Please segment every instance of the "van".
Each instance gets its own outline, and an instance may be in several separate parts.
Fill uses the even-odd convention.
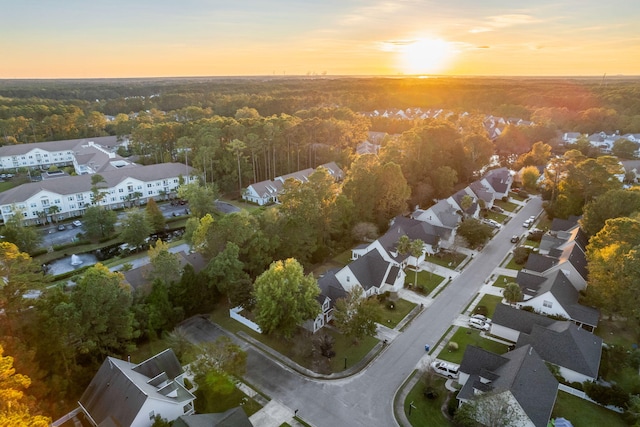
[[[443,376],[454,379],[459,377],[459,370],[458,366],[441,361],[434,361],[430,365],[434,372]]]

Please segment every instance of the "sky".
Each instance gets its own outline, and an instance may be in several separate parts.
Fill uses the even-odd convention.
[[[398,1],[354,0],[0,0],[0,78],[82,78],[212,76],[330,75],[566,76],[640,75],[640,2],[636,0],[402,0]]]

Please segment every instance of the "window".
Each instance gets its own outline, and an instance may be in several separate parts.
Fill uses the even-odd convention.
[[[152,186],[151,182],[150,184],[149,182],[147,185],[147,188],[151,188]]]
[[[69,205],[70,209],[75,209],[76,207],[76,205],[75,204],[71,204]]]
[[[544,300],[543,302],[543,306],[547,308],[552,308],[553,304],[551,301]]]
[[[33,208],[37,208],[37,204],[32,202],[31,204],[30,202],[30,207]]]
[[[56,204],[60,204],[61,202],[61,200],[59,199],[54,199],[54,203]]]
[[[68,197],[69,202],[70,201],[73,201],[75,199],[73,198],[75,197],[72,196]]]
[[[121,188],[119,189],[118,190],[119,193],[123,193],[124,191],[125,190]]]

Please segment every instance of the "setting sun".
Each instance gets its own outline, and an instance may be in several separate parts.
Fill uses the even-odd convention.
[[[447,67],[454,54],[454,50],[450,43],[440,39],[418,39],[403,46],[400,52],[401,58],[401,66],[404,72],[410,74],[416,74],[435,73],[444,71]]]

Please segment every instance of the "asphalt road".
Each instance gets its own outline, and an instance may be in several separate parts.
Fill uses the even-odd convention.
[[[401,385],[426,356],[424,344],[435,344],[476,295],[485,280],[515,246],[510,241],[511,236],[525,232],[522,222],[530,216],[540,214],[542,202],[539,198],[533,198],[508,224],[504,225],[489,243],[437,297],[435,301],[416,317],[410,325],[390,343],[378,357],[363,371],[350,377],[337,380],[320,380],[310,379],[267,357],[246,343],[241,344],[248,353],[246,380],[262,392],[292,409],[298,409],[300,417],[315,426],[347,426],[385,427],[397,425],[392,408],[394,395]],[[221,332],[214,327],[207,327],[203,321],[188,327],[190,333],[203,340],[213,339]]]

